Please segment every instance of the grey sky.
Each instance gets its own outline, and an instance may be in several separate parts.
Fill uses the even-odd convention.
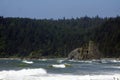
[[[108,16],[109,17],[113,17],[117,15],[120,15],[120,0],[0,0],[0,16],[11,17],[21,17],[38,18],[64,18],[62,17],[70,18],[75,17],[73,18],[77,17],[81,17],[86,15],[91,17],[94,16],[99,15],[100,17],[104,17]]]

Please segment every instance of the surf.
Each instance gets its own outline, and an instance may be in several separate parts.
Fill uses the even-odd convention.
[[[24,60],[21,62],[28,64],[33,64],[35,62],[32,61]]]
[[[120,74],[106,75],[80,75],[66,74],[55,74],[47,73],[47,71],[45,69],[41,68],[37,69],[24,69],[16,71],[17,70],[2,71],[0,71],[0,80],[120,80]]]

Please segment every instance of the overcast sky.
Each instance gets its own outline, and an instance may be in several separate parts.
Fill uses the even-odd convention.
[[[82,17],[86,15],[92,17],[98,15],[101,17],[115,17],[116,15],[120,15],[120,0],[0,0],[0,16],[9,17],[21,17],[38,18],[54,18],[54,19],[66,17],[67,18],[71,18]]]

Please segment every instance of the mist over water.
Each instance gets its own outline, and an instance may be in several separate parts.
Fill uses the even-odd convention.
[[[74,60],[56,59],[48,59],[30,60],[13,60],[7,59],[5,60],[0,60],[0,80],[120,80],[120,61],[118,60],[109,59],[95,60],[84,61],[82,60]]]

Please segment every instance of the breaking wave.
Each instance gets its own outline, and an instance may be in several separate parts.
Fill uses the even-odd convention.
[[[55,64],[53,65],[52,66],[52,67],[57,68],[65,68],[67,66],[64,64]]]
[[[74,62],[87,63],[120,63],[120,60],[110,59],[104,59],[98,60],[92,59],[94,60],[69,60],[70,62]]]
[[[91,60],[87,61],[89,60],[68,60],[71,62],[75,62],[86,63],[92,63],[92,61]]]
[[[39,61],[47,61],[47,59],[39,59]]]
[[[35,75],[36,76],[41,76],[47,74],[47,71],[44,69],[40,68],[38,69],[24,69],[16,71],[14,70],[4,71],[0,71],[0,80],[27,80],[28,79],[32,77],[33,79]],[[32,79],[30,79],[30,80],[31,80]],[[36,79],[35,78],[35,80],[36,80]],[[27,79],[26,79],[26,78],[27,78]]]
[[[24,60],[21,62],[28,64],[33,64],[35,62],[32,61]]]
[[[41,68],[37,69],[24,69],[16,71],[15,70],[5,71],[0,71],[0,80],[120,80],[120,74],[108,75],[79,75],[65,74],[54,74],[46,73],[48,72],[44,69]]]
[[[110,59],[103,59],[99,61],[102,63],[120,63],[120,60]]]
[[[57,60],[58,63],[62,63],[64,60]]]

